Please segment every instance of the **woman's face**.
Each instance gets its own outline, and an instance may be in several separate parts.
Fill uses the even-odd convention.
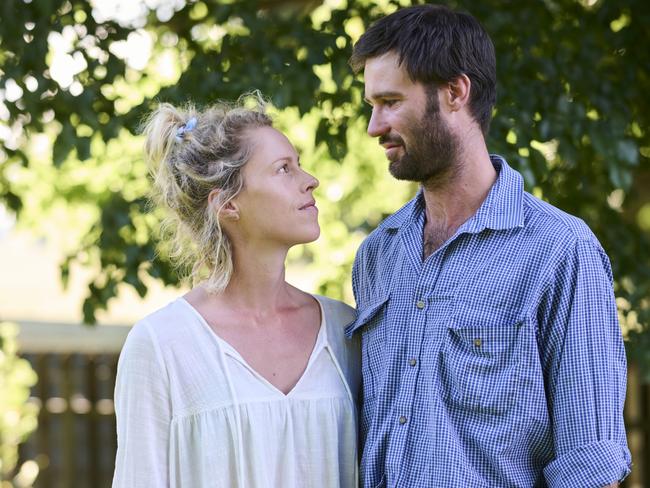
[[[316,240],[320,233],[318,221],[318,211],[312,194],[319,181],[300,167],[298,154],[285,135],[271,127],[261,127],[253,130],[248,134],[254,145],[252,156],[242,170],[244,188],[234,200],[239,212],[237,227],[248,244],[257,241],[262,244],[279,244],[287,247]]]

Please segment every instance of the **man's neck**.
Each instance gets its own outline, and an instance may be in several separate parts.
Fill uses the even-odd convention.
[[[425,202],[425,224],[423,238],[425,259],[453,235],[460,226],[475,214],[487,196],[497,177],[497,173],[490,160],[487,150],[484,145],[477,150],[460,153],[458,161],[452,171],[440,178],[426,182],[423,186],[423,195]]]

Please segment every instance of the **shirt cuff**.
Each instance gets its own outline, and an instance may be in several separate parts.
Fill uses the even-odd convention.
[[[629,450],[615,442],[607,440],[591,443],[580,447],[568,452],[547,465],[544,470],[544,476],[549,487],[572,487],[576,488],[583,487],[587,488],[602,487],[625,478],[630,472],[631,459]]]

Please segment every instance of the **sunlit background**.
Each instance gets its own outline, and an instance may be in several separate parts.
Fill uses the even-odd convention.
[[[0,340],[0,437],[11,449],[1,451],[0,487],[110,487],[115,443],[112,393],[117,355],[131,324],[184,292],[189,285],[176,285],[164,262],[150,259],[160,215],[141,206],[149,187],[137,129],[139,118],[161,100],[181,103],[191,99],[203,104],[257,87],[271,97],[274,120],[299,150],[304,166],[322,182],[317,190],[322,236],[317,242],[291,250],[287,280],[308,291],[322,293],[353,303],[349,278],[352,259],[363,238],[385,217],[413,196],[416,186],[391,179],[382,150],[364,133],[367,120],[359,77],[355,79],[346,64],[350,49],[370,20],[411,2],[407,0],[263,0],[259,1],[175,0],[4,0],[0,8]],[[631,355],[626,418],[635,467],[625,486],[637,488],[650,478],[650,387],[649,291],[650,287],[650,126],[648,30],[650,3],[643,0],[546,0],[512,3],[506,10],[498,0],[447,2],[470,10],[485,24],[496,44],[499,74],[499,98],[490,134],[490,150],[503,154],[523,174],[529,192],[583,218],[592,227],[612,259],[621,326]]]

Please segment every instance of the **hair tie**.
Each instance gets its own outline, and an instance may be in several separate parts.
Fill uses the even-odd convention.
[[[190,132],[196,127],[197,123],[197,117],[193,117],[188,120],[188,122],[182,125],[177,129],[176,136],[176,141],[182,142],[186,133]]]

